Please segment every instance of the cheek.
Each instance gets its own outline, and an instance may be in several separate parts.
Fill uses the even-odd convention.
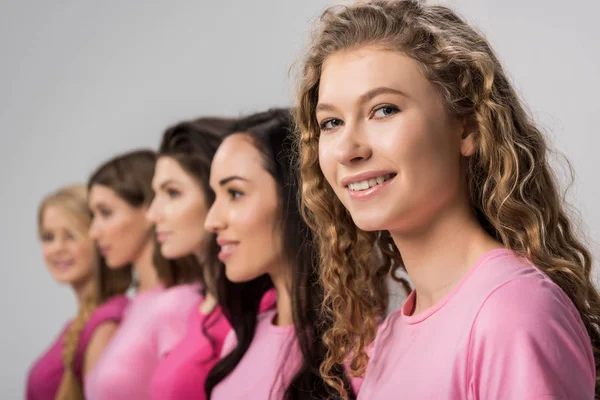
[[[325,179],[331,184],[335,180],[336,162],[334,156],[334,142],[329,138],[321,138],[319,142],[318,152],[319,166]],[[336,186],[332,185],[334,187]]]
[[[197,232],[204,232],[204,224],[208,210],[201,201],[193,200],[195,201],[189,201],[181,206],[177,211],[176,219],[177,226],[190,233]]]
[[[44,261],[48,264],[50,263],[51,251],[50,247],[46,245],[42,245],[42,254]]]

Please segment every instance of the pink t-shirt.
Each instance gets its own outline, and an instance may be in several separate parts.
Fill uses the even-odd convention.
[[[203,299],[201,299],[190,313],[189,323],[185,336],[159,364],[154,373],[151,384],[151,396],[153,400],[182,400],[186,399],[205,400],[204,382],[211,369],[219,359],[222,352],[224,341],[231,327],[219,308],[216,308],[209,316],[199,313],[199,307]],[[258,311],[262,311],[273,308],[276,300],[276,294],[275,289],[265,292]],[[208,334],[208,339],[204,332]]]
[[[85,384],[86,400],[141,400],[150,399],[150,383],[152,375],[159,362],[182,338],[185,332],[191,310],[196,306],[200,295],[198,285],[181,285],[166,289],[160,286],[136,295],[130,305],[119,329],[96,365],[88,375]]]
[[[550,399],[573,400],[594,398],[595,368],[590,339],[575,307],[562,290],[528,261],[505,249],[497,249],[484,254],[452,292],[432,307],[416,315],[411,315],[415,300],[414,291],[408,298],[401,309],[389,315],[377,335],[359,399],[483,399],[521,400],[526,399]]]
[[[204,388],[204,382],[210,370],[219,359],[224,340],[230,328],[229,323],[222,313],[219,306],[209,315],[199,313],[200,300],[191,312],[187,329],[184,337],[159,364],[155,370],[151,382],[151,399],[156,400],[205,399]]]
[[[65,335],[72,322],[68,322],[53,344],[33,365],[28,376],[26,400],[54,400],[64,372],[64,365],[62,357],[64,346]],[[74,371],[79,380],[83,381],[82,371],[85,352],[94,332],[97,327],[106,322],[120,322],[124,311],[129,301],[126,296],[115,296],[98,306],[85,324],[80,336],[74,362]]]
[[[295,337],[294,325],[280,326],[272,324],[277,312],[274,308],[259,315],[255,335],[247,351],[234,370],[215,387],[211,396],[211,400],[265,399],[273,400],[282,399],[286,389],[301,365],[302,361],[302,355]],[[232,330],[227,337],[224,345],[222,355],[226,355],[236,347],[236,335]],[[362,383],[362,378],[352,378],[351,382],[354,390],[358,392]]]

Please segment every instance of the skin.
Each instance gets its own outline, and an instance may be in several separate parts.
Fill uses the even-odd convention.
[[[155,225],[158,240],[161,244],[161,252],[164,257],[170,259],[178,258],[186,255],[194,254],[201,259],[203,248],[209,237],[208,232],[198,227],[203,227],[208,210],[205,193],[200,184],[192,175],[185,171],[174,158],[163,156],[157,162],[152,184],[155,195],[147,214],[147,219]]]
[[[152,256],[154,245],[152,238],[152,225],[146,218],[147,206],[133,207],[123,199],[113,190],[106,186],[96,184],[91,187],[89,195],[89,204],[94,216],[89,235],[95,240],[100,251],[109,267],[116,269],[133,264],[140,283],[139,291],[149,289],[159,284],[155,269],[152,263]]]
[[[84,299],[93,295],[94,289],[94,274],[96,251],[94,243],[87,233],[87,229],[75,217],[59,206],[48,206],[44,211],[42,219],[41,236],[44,259],[53,277],[57,282],[71,285],[78,298],[79,307]],[[83,371],[84,375],[91,370],[110,341],[118,326],[115,322],[106,322],[97,326],[85,351]]]
[[[192,254],[202,263],[205,245],[210,240],[208,232],[203,228],[208,210],[205,192],[196,178],[183,169],[175,159],[164,155],[157,162],[152,183],[155,195],[146,216],[149,221],[155,225],[158,240],[161,245],[160,249],[163,256],[168,259],[174,259]],[[199,306],[199,313],[208,314],[217,306],[217,300],[214,294],[209,292]]]
[[[277,291],[277,325],[292,325],[291,304],[287,272],[292,269],[285,260],[281,239],[282,234],[279,222],[279,206],[277,184],[274,178],[265,170],[263,158],[248,135],[241,133],[228,136],[220,146],[212,162],[210,184],[216,195],[216,199],[207,216],[205,226],[208,231],[216,233],[218,242],[221,247],[220,259],[225,263],[227,276],[231,281],[238,282],[248,281],[265,274],[269,274]]]
[[[325,60],[321,76],[316,117],[321,129],[319,144],[319,159],[321,170],[337,196],[351,214],[355,224],[361,229],[369,231],[389,230],[400,252],[416,292],[416,313],[429,308],[449,292],[485,252],[502,246],[482,230],[471,211],[466,181],[465,161],[476,151],[478,134],[476,123],[467,118],[460,119],[448,114],[436,88],[423,74],[415,61],[402,53],[373,47],[362,48],[334,53]],[[392,178],[367,190],[355,191],[348,187],[348,181],[364,180],[365,175]]]
[[[92,240],[87,234],[85,227],[71,213],[59,206],[50,205],[44,209],[41,228],[41,241],[44,260],[53,279],[58,283],[71,285],[76,293],[79,299],[93,292],[96,251]]]

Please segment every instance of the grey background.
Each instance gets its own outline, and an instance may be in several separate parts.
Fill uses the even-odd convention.
[[[143,146],[156,148],[163,128],[182,119],[209,114],[237,114],[291,103],[289,68],[304,44],[309,23],[330,1],[309,0],[129,1],[2,1],[0,6],[0,157],[1,184],[0,207],[2,289],[0,293],[0,399],[21,399],[26,375],[31,362],[43,351],[76,308],[73,296],[68,288],[56,286],[45,269],[36,236],[35,208],[43,195],[61,185],[84,180],[96,165],[117,152]],[[600,141],[597,128],[600,124],[597,96],[600,91],[597,14],[600,8],[596,0],[575,0],[569,3],[544,0],[447,0],[488,36],[537,120],[552,139],[554,145],[571,160],[577,179],[568,196],[581,214],[583,231],[588,233],[596,252],[600,241],[599,181],[600,159],[596,154]]]

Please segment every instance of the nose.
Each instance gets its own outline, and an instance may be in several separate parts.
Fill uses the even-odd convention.
[[[211,207],[208,212],[205,220],[204,227],[206,231],[213,233],[217,233],[222,230],[226,228],[225,218],[224,217],[222,208],[216,200]]]
[[[334,156],[337,162],[344,165],[353,165],[369,159],[372,155],[372,150],[368,143],[364,124],[359,122],[355,123],[347,123],[344,129],[338,137],[335,145]]]
[[[156,195],[150,204],[150,205],[146,213],[146,219],[150,222],[155,224],[159,221],[157,221],[158,217],[158,209],[159,207],[158,204]]]
[[[66,240],[64,237],[60,236],[61,237],[55,237],[53,241],[51,243],[49,248],[50,252],[50,253],[57,254],[64,250],[65,250],[65,246]]]

